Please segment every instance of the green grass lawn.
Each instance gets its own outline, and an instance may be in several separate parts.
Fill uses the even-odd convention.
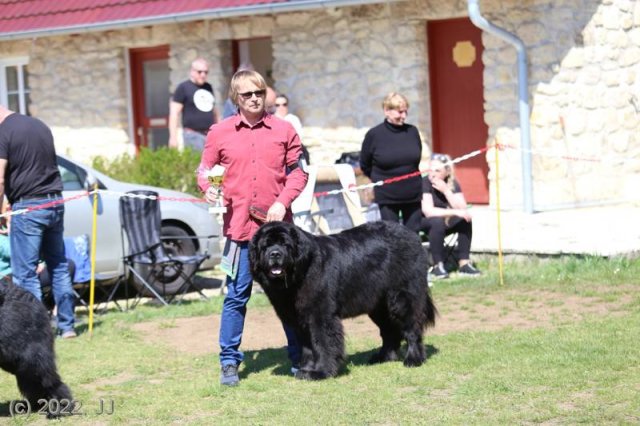
[[[505,270],[505,287],[498,285],[495,263],[489,262],[479,265],[487,272],[479,279],[453,279],[436,283],[431,291],[442,313],[465,299],[465,309],[478,308],[478,327],[426,337],[428,360],[421,368],[407,369],[398,362],[372,366],[365,364],[379,342],[372,338],[347,338],[348,362],[340,377],[319,382],[301,382],[290,377],[286,355],[281,347],[247,352],[241,372],[241,385],[235,388],[220,387],[217,355],[190,355],[165,344],[151,343],[132,327],[141,320],[155,323],[158,328],[171,327],[176,318],[208,315],[220,311],[221,297],[165,308],[142,306],[128,313],[111,312],[98,318],[91,339],[85,332],[78,339],[56,342],[59,368],[86,415],[62,419],[60,423],[87,424],[401,424],[640,424],[640,260],[587,258],[507,263]],[[535,321],[537,313],[536,295],[541,291],[546,293],[545,306],[558,308],[563,317],[538,327],[507,326],[495,331],[486,331],[481,313],[493,309],[520,310]],[[39,415],[9,417],[9,402],[20,398],[13,377],[0,372],[0,423],[27,424],[48,422]],[[608,312],[574,314],[562,304],[568,298],[584,300],[586,305],[605,303],[615,308]],[[263,294],[252,297],[250,309],[272,309]],[[509,300],[509,308],[497,308],[496,300]],[[101,400],[105,410],[113,413],[97,414]]]

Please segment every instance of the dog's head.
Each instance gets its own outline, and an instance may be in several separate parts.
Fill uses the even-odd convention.
[[[251,268],[253,276],[260,281],[260,277],[264,276],[270,281],[282,279],[292,279],[300,260],[301,247],[300,246],[300,235],[301,231],[294,225],[283,222],[271,222],[262,226],[255,235],[252,240],[249,248]]]

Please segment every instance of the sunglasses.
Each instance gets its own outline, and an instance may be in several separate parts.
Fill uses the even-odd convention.
[[[198,70],[194,69],[195,72],[199,74],[207,74],[210,72],[207,70]]]
[[[446,162],[450,161],[448,156],[446,154],[442,154],[434,153],[433,155],[432,153],[431,159],[434,160],[442,162]]]
[[[238,94],[245,100],[251,99],[253,95],[254,95],[259,98],[260,98],[264,97],[266,93],[266,89],[262,89],[260,90],[252,91],[241,93]]]

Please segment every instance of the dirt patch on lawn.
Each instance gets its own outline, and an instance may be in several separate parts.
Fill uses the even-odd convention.
[[[622,296],[612,303],[596,297],[584,297],[544,291],[530,291],[526,292],[513,290],[485,296],[448,296],[436,301],[440,313],[434,329],[428,331],[429,334],[442,335],[455,332],[474,331],[494,331],[507,328],[526,329],[536,327],[551,327],[569,323],[588,317],[594,317],[617,314],[624,310],[624,306],[632,300],[632,296]],[[183,318],[135,324],[133,328],[141,333],[145,341],[154,344],[164,344],[186,353],[200,355],[217,353],[220,318],[219,314],[200,317]],[[272,309],[249,309],[247,314],[242,344],[243,350],[252,350],[281,347],[287,344],[281,324]],[[370,337],[378,339],[378,328],[365,316],[344,320],[345,332],[348,338]]]

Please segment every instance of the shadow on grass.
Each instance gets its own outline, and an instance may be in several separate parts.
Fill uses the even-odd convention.
[[[275,375],[291,376],[291,364],[287,356],[287,351],[285,346],[280,348],[271,348],[245,352],[245,367],[239,374],[240,378],[246,378],[254,373],[258,373],[265,370],[272,369],[272,374]],[[369,359],[380,350],[378,347],[370,350],[355,353],[347,356],[345,365],[340,370],[339,376],[351,374],[347,365],[360,366],[369,365]],[[426,345],[425,348],[426,355],[428,360],[439,352],[437,348],[431,345]],[[401,350],[401,361],[404,357],[404,346]]]
[[[150,296],[145,296],[140,300],[136,300],[138,293],[134,285],[125,282],[120,284],[111,301],[107,305],[107,297],[113,288],[114,282],[110,281],[108,283],[96,283],[96,290],[100,286],[107,287],[107,290],[102,289],[95,292],[94,309],[94,315],[102,315],[113,312],[120,312],[135,309],[136,305],[154,306],[160,308],[165,307],[160,301]],[[189,287],[185,294],[177,295],[175,300],[171,300],[173,305],[182,304],[187,305],[197,301],[206,300],[196,294],[200,290],[209,290],[220,289],[224,283],[221,279],[196,275],[193,280],[193,286]],[[89,293],[89,287],[87,284],[81,291],[81,301],[77,301],[77,307],[82,308],[76,310],[76,315],[81,312],[88,316]],[[164,295],[165,299],[169,299],[171,295]],[[54,305],[50,303],[51,307]]]
[[[277,375],[291,375],[290,370],[291,364],[287,356],[287,352],[286,347],[281,347],[279,348],[270,348],[245,352],[245,367],[239,374],[240,378],[245,378],[254,373],[258,373],[265,370],[273,369],[272,374]]]
[[[0,417],[12,417],[10,409],[10,407],[13,402],[14,401],[3,401],[5,402],[0,402]]]
[[[34,409],[27,405],[28,404],[25,400],[21,400],[14,400],[4,401],[0,402],[0,418],[4,418],[9,417],[13,418],[16,417],[21,417],[25,420],[32,414],[34,414]]]
[[[76,323],[75,330],[78,335],[88,334],[89,330],[89,326],[88,323],[79,323],[81,324]],[[98,321],[94,320],[93,324],[93,328],[94,330],[98,328],[102,325],[102,321],[98,320]]]
[[[369,365],[370,358],[378,352],[380,348],[375,348],[370,350],[356,353],[352,354],[347,357],[347,365],[350,364],[357,366]],[[436,355],[439,351],[437,348],[431,345],[425,345],[426,360],[428,361],[432,356]],[[406,345],[403,345],[400,351],[400,362],[404,360],[404,356],[406,352]]]

